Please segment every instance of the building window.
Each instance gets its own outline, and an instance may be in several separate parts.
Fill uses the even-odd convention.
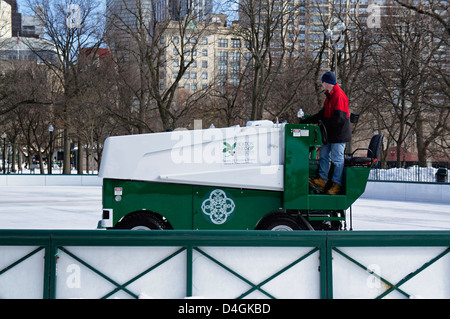
[[[241,40],[239,39],[231,39],[231,47],[234,48],[240,48],[241,46]]]
[[[221,63],[226,65],[228,60],[228,52],[224,51],[219,51],[218,54],[218,60],[220,65]]]
[[[228,52],[224,51],[219,51],[218,54],[218,74],[221,75],[227,74],[228,62]]]
[[[240,71],[240,53],[238,52],[231,52],[230,55],[230,72],[233,74],[238,74]]]
[[[208,61],[206,60],[202,60],[202,68],[208,68]]]
[[[230,54],[230,58],[231,62],[240,62],[240,58],[241,54],[238,52],[231,52]]]
[[[228,47],[228,40],[226,39],[219,39],[218,42],[218,46],[220,47],[224,47],[224,48]]]
[[[208,43],[208,39],[205,37],[203,37],[202,39],[202,43],[201,41],[202,45],[207,45]]]
[[[230,84],[237,86],[239,85],[240,80],[239,75],[235,74],[236,75],[231,75],[230,82]]]
[[[203,49],[202,52],[202,56],[208,56],[208,50],[207,49]]]
[[[206,72],[202,72],[202,79],[208,79],[208,73]]]

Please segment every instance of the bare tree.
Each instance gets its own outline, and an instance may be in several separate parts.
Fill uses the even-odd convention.
[[[8,140],[12,144],[14,149],[20,150],[22,146],[27,146],[29,160],[31,161],[32,154],[39,155],[43,155],[48,145],[49,140],[44,131],[48,130],[48,126],[51,116],[52,109],[49,95],[51,84],[51,79],[46,67],[35,63],[34,61],[12,60],[14,61],[3,61],[2,64],[3,75],[1,77],[1,89],[2,95],[1,104],[3,107],[0,113],[0,126],[2,126],[2,132],[6,132]],[[33,120],[30,116],[34,116],[40,120]],[[15,164],[15,157],[13,157],[13,164]]]
[[[445,30],[448,36],[450,36],[450,21],[449,23],[450,14],[448,6],[448,2],[444,0],[430,0],[419,4],[418,2],[409,0],[394,0],[399,4],[404,7],[412,10],[422,15],[430,17],[434,20],[438,22]]]
[[[297,50],[299,46],[295,45],[299,35],[297,21],[300,12],[299,8],[305,4],[285,1],[244,0],[234,4],[238,7],[240,28],[237,28],[236,34],[245,40],[247,50],[251,53],[252,63],[247,85],[250,89],[249,96],[251,103],[251,111],[250,120],[262,119],[265,111],[270,110],[269,114],[275,117],[285,113],[290,107],[296,104],[295,98],[301,87],[308,79],[307,75],[313,70],[307,67],[305,72],[298,72],[294,78],[288,76],[293,67],[298,71],[298,66],[304,55]],[[278,99],[274,102],[277,91],[277,83],[284,78],[284,83],[290,80],[288,96],[284,96],[283,100]]]
[[[79,80],[79,71],[78,59],[82,48],[89,46],[95,46],[99,44],[98,37],[99,13],[97,10],[100,3],[96,0],[79,1],[65,0],[28,0],[28,6],[33,9],[36,16],[45,29],[45,37],[54,47],[57,54],[53,55],[43,54],[40,48],[34,47],[30,41],[30,48],[34,51],[53,73],[55,84],[55,96],[54,101],[59,111],[60,119],[64,128],[64,150],[63,173],[70,174],[70,138],[73,133],[70,123],[73,118],[70,101],[77,93],[83,85]]]
[[[194,62],[198,44],[208,25],[194,10],[192,3],[188,8],[184,7],[183,2],[175,2],[169,11],[162,12],[155,9],[156,3],[150,3],[137,0],[134,2],[125,1],[109,13],[109,41],[114,49],[119,71],[122,81],[133,95],[132,102],[137,110],[136,117],[128,118],[128,124],[135,125],[140,133],[157,130],[159,124],[162,130],[170,130],[175,128],[179,119],[193,106],[195,101],[204,96],[204,91],[191,95],[189,103],[185,103],[182,108],[175,105],[176,97],[179,85],[187,69]],[[178,66],[168,67],[172,60],[167,60],[169,49],[179,58]],[[155,122],[151,116],[156,111],[160,124]],[[119,116],[120,110],[113,112]],[[168,69],[172,70],[172,74],[168,74]]]
[[[85,85],[71,101],[74,119],[71,124],[77,137],[78,145],[78,173],[83,174],[83,153],[85,150],[86,164],[86,171],[94,170],[95,166],[99,167],[101,161],[101,157],[104,141],[108,136],[123,132],[118,131],[117,121],[107,111],[109,105],[114,104],[117,97],[114,93],[116,89],[114,78],[115,74],[115,65],[112,60],[111,51],[106,48],[93,48],[83,50],[79,60],[81,70],[79,75],[80,81]]]
[[[367,87],[366,93],[373,98],[374,112],[385,131],[389,133],[389,138],[396,143],[397,151],[397,166],[401,161],[401,151],[408,137],[414,132],[421,165],[426,165],[427,149],[438,136],[442,136],[448,128],[447,122],[448,116],[448,98],[436,89],[440,83],[433,71],[433,63],[444,65],[439,53],[442,49],[442,43],[435,40],[430,31],[433,25],[431,21],[423,18],[416,13],[402,8],[391,8],[384,18],[381,30],[377,35],[377,40],[371,48],[370,61],[372,70],[368,73],[371,85]]]

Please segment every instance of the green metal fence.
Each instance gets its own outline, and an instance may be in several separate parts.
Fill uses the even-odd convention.
[[[0,230],[0,298],[182,298],[194,296],[209,298],[323,298],[450,298],[450,231],[330,232],[207,231],[158,231],[140,232],[136,231],[14,230]]]

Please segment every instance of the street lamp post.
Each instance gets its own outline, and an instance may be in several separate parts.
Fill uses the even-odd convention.
[[[1,137],[3,140],[3,150],[2,154],[3,170],[3,174],[6,174],[6,155],[5,157],[6,149],[6,137],[7,137],[6,133],[2,133]]]
[[[330,43],[334,49],[334,69],[336,77],[337,79],[338,75],[337,56],[337,51],[342,49],[345,45],[340,41],[344,41],[344,36],[343,32],[345,31],[346,27],[345,23],[341,21],[336,24],[333,28],[334,29],[326,29],[324,32],[325,36],[329,39],[330,39]],[[334,43],[331,41],[335,41]]]
[[[49,154],[49,161],[48,174],[52,174],[52,152],[53,154],[52,145],[52,138],[54,129],[52,125],[50,124],[49,128],[48,128],[50,136]]]

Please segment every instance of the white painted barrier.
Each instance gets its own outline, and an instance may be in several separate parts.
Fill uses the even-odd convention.
[[[102,231],[52,231],[0,230],[0,298],[146,298],[177,299],[198,297],[210,299],[259,298],[300,299],[337,298],[341,299],[372,298],[450,298],[450,231],[322,232],[217,231]]]
[[[366,186],[366,189],[361,198],[376,199],[403,201],[418,201],[438,203],[450,203],[450,183],[425,183],[403,182],[387,182],[369,181]]]
[[[51,175],[29,174],[23,175],[19,174],[15,175],[9,174],[0,175],[0,186],[102,186],[102,179],[97,176],[99,175],[65,175],[59,174]]]

